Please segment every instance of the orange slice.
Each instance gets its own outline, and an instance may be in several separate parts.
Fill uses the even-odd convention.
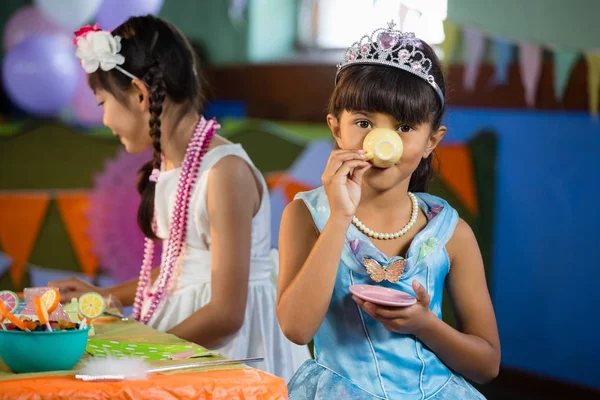
[[[9,312],[9,311],[1,300],[0,301],[0,313],[3,317],[7,319],[16,326],[20,329],[24,331],[28,329],[26,327],[24,323],[24,322],[17,318],[16,316]]]
[[[36,314],[38,317],[40,324],[44,325],[48,323],[49,321],[48,312],[46,306],[46,305],[40,296],[38,296],[34,298],[34,304],[36,312]]]
[[[46,306],[47,311],[48,313],[52,313],[58,306],[60,302],[60,294],[58,290],[56,289],[49,289],[42,295],[42,299]]]
[[[85,319],[85,321],[87,325],[91,325],[92,321],[92,319],[86,318],[80,313],[78,313],[78,317],[80,322],[83,322]]]

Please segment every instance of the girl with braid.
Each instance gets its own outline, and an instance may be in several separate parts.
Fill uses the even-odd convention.
[[[283,335],[275,317],[276,289],[271,277],[275,265],[270,254],[270,206],[266,183],[242,147],[231,143],[216,134],[220,124],[202,117],[205,86],[196,55],[187,39],[171,24],[153,16],[131,18],[111,32],[103,31],[96,26],[83,28],[76,32],[76,53],[88,75],[88,81],[104,111],[103,122],[119,139],[129,153],[138,153],[153,147],[153,158],[140,170],[138,186],[141,201],[138,212],[138,223],[146,237],[145,254],[139,278],[107,289],[94,287],[74,278],[50,284],[62,290],[66,301],[90,290],[117,297],[123,305],[133,305],[133,318],[157,329],[217,351],[228,358],[265,357],[260,368],[286,379],[292,377],[295,367],[309,357],[306,347],[295,347]],[[159,267],[154,264],[152,258],[154,243],[163,240],[163,252]],[[293,363],[293,353],[299,359]]]

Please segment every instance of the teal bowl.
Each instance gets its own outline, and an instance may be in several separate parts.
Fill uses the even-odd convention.
[[[45,332],[31,332],[0,330],[0,358],[14,373],[25,373],[70,370],[77,364],[84,354],[87,345],[89,326],[87,328],[80,330]]]

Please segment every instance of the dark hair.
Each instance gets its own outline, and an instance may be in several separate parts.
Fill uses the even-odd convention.
[[[190,110],[196,110],[200,115],[203,111],[205,82],[201,74],[198,56],[185,36],[173,25],[159,18],[150,15],[146,16],[132,17],[111,32],[121,37],[121,53],[126,59],[121,67],[142,80],[149,88],[150,135],[153,140],[154,153],[152,159],[141,168],[137,188],[142,197],[138,211],[138,224],[147,238],[158,239],[153,229],[155,183],[148,181],[153,168],[160,168],[161,160],[161,116],[165,99],[168,98],[172,103],[181,105],[181,116]],[[125,93],[132,88],[131,78],[116,69],[104,72],[100,69],[87,77],[90,87],[94,90],[103,89],[114,95],[121,102],[125,103]]]
[[[436,91],[430,84],[420,77],[400,69],[382,65],[356,64],[345,68],[339,73],[338,81],[329,101],[328,112],[338,117],[342,111],[354,111],[379,112],[391,115],[401,122],[414,125],[429,122],[433,131],[437,130],[441,124],[445,109]],[[432,154],[428,157],[422,160],[412,175],[409,184],[409,192],[426,192],[433,173],[432,159],[436,155]],[[419,49],[432,63],[430,73],[433,77],[445,96],[446,86],[440,63],[433,49],[424,42],[420,41],[423,47]]]

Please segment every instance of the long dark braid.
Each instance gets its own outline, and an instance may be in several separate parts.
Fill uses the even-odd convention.
[[[145,164],[140,171],[140,179],[138,182],[138,190],[141,195],[141,202],[138,211],[138,224],[146,236],[150,238],[157,239],[156,234],[153,229],[152,224],[154,213],[154,209],[155,191],[156,183],[149,180],[151,174],[153,169],[160,169],[161,163],[161,121],[160,117],[163,109],[163,103],[166,97],[166,92],[162,70],[156,61],[148,70],[143,79],[149,89],[150,135],[153,140],[153,146],[154,150],[152,160]]]

